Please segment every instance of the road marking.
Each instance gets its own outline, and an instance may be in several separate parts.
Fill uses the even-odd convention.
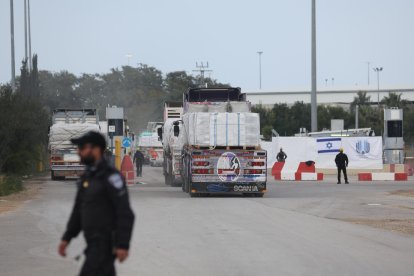
[[[366,205],[371,206],[380,206],[383,204],[375,203],[369,203]]]
[[[136,182],[136,184],[141,185],[146,185],[148,183],[142,182]]]

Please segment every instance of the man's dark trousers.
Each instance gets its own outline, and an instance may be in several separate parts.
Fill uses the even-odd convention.
[[[113,244],[110,238],[97,237],[87,241],[87,247],[85,251],[85,255],[86,259],[84,263],[81,271],[80,276],[115,276],[116,274],[114,265],[115,259],[114,249]]]
[[[346,172],[346,167],[337,167],[338,173],[338,181],[340,184],[341,180],[341,171],[343,172],[344,176],[345,182],[348,182],[347,171]]]
[[[136,163],[137,172],[137,176],[142,176],[142,162],[138,161]]]

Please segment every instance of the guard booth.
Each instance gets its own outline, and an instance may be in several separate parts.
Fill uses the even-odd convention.
[[[384,150],[384,164],[403,164],[405,156],[404,151],[403,128],[403,110],[396,108],[392,108],[390,109],[384,109],[384,134],[383,138]]]

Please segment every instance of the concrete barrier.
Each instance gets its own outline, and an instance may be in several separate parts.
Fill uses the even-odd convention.
[[[323,174],[321,173],[299,173],[288,172],[284,172],[280,173],[274,174],[275,180],[292,181],[322,181],[323,179]]]
[[[373,173],[359,173],[358,176],[358,180],[361,181],[407,181],[408,179],[408,174],[406,173],[390,173],[377,172]]]
[[[129,155],[125,155],[122,161],[121,166],[121,173],[124,177],[128,185],[132,185],[136,183],[134,183],[135,177],[135,172],[132,160],[130,156]]]

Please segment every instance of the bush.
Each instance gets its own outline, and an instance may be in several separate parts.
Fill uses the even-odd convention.
[[[21,178],[16,176],[9,176],[1,177],[0,175],[0,196],[4,196],[21,191],[23,189],[22,182]]]

